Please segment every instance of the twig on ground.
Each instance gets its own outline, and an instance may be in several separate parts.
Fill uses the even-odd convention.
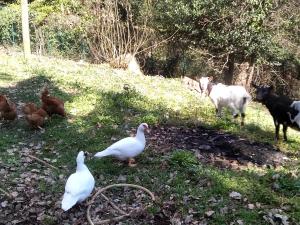
[[[141,186],[132,184],[128,184],[124,183],[125,184],[115,184],[109,185],[97,191],[95,195],[92,198],[88,206],[86,215],[87,217],[87,219],[90,225],[95,225],[95,223],[91,220],[90,213],[91,206],[93,203],[96,197],[103,192],[113,187],[131,187],[135,188],[140,189],[148,193],[151,197],[153,201],[155,201],[155,197],[153,193],[149,190],[148,189]],[[130,212],[125,214],[120,216],[109,219],[97,221],[96,225],[97,224],[106,224],[106,223],[110,224],[110,223],[119,221],[127,217],[130,217],[133,213],[137,212],[134,210]],[[119,212],[117,205],[116,208]],[[102,196],[103,198],[103,195]]]
[[[110,200],[107,196],[102,193],[101,192],[101,196],[107,201],[108,201],[109,204],[121,214],[123,215],[127,215],[128,214],[117,206],[111,201]]]
[[[96,225],[105,224],[111,224],[112,222],[116,222],[120,221],[125,218],[130,216],[130,214],[128,214],[119,216],[109,219],[101,220],[102,221],[97,221],[97,223],[93,223],[92,221],[88,219],[90,224],[91,225],[93,225],[98,224]]]
[[[59,168],[52,165],[43,160],[40,159],[32,155],[25,155],[27,156],[33,159],[34,159],[39,162],[53,169],[60,170]]]

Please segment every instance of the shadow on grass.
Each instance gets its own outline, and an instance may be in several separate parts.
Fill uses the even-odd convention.
[[[100,92],[99,94],[100,98],[95,107],[95,111],[90,114],[91,117],[97,117],[97,113],[99,115],[98,108],[102,111],[99,113],[103,116],[108,115],[112,121],[97,121],[106,124],[112,122],[119,125],[124,123],[131,124],[135,124],[136,126],[140,123],[144,122],[148,123],[152,125],[153,124],[165,122],[164,116],[171,112],[164,105],[152,102],[148,99],[133,89],[133,90],[118,92]]]
[[[14,86],[7,88],[0,87],[0,93],[5,94],[11,99],[14,99],[25,103],[28,102],[33,102],[39,105],[41,101],[40,100],[40,93],[43,88],[45,84],[47,84],[49,89],[50,93],[55,93],[55,95],[63,99],[66,101],[70,100],[70,96],[66,93],[58,88],[52,81],[47,78],[47,76],[41,75],[37,76],[35,76],[29,79],[24,80],[19,82]]]
[[[271,128],[274,129],[274,130],[270,131],[266,131],[256,124],[252,123],[250,123],[245,125],[246,135],[250,136],[251,135],[255,136],[256,137],[261,137],[261,140],[260,138],[259,142],[263,142],[267,144],[271,143],[269,142],[276,144],[275,140],[275,126]],[[280,127],[279,136],[279,140],[277,144],[286,144],[290,146],[295,146],[299,144],[299,140],[298,142],[297,139],[293,138],[290,137],[288,131],[294,129],[290,127],[288,127],[287,133],[288,141],[284,141],[283,138],[282,124]],[[299,154],[298,147],[293,147],[294,151],[290,151],[286,153],[289,157],[299,157]],[[300,136],[300,131],[299,134]]]
[[[16,85],[5,88],[0,86],[0,94],[5,94],[9,99],[15,103],[17,107],[18,119],[14,121],[7,121],[3,122],[0,126],[0,130],[3,135],[0,139],[4,142],[0,147],[0,152],[4,150],[11,144],[13,143],[15,144],[19,142],[27,142],[30,140],[28,139],[37,140],[40,138],[41,134],[37,131],[31,129],[23,117],[20,117],[22,104],[29,102],[34,102],[37,106],[41,106],[40,93],[44,85],[48,83],[49,90],[52,95],[58,96],[65,101],[70,101],[72,98],[72,96],[63,91],[56,86],[53,82],[43,75],[39,75],[19,82]]]
[[[252,123],[246,123],[244,127],[244,128],[247,132],[248,133],[252,133],[256,136],[258,136],[262,138],[261,140],[265,140],[269,139],[274,140],[274,134],[273,132],[262,129],[259,125]],[[274,128],[275,130],[275,127]]]

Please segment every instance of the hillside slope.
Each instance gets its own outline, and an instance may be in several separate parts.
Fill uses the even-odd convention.
[[[43,86],[47,83],[52,94],[58,96],[65,101],[67,119],[55,117],[48,120],[43,131],[34,131],[29,128],[22,116],[12,123],[1,122],[0,151],[0,162],[3,181],[0,187],[15,195],[12,201],[0,194],[1,210],[0,221],[24,220],[24,225],[31,217],[32,224],[58,224],[78,222],[85,212],[85,207],[74,208],[70,213],[62,213],[59,208],[60,201],[67,176],[75,170],[75,158],[78,150],[86,150],[94,153],[103,149],[116,140],[134,133],[137,125],[141,122],[147,122],[152,129],[147,136],[147,149],[137,160],[139,164],[137,168],[129,168],[110,158],[98,160],[93,159],[86,162],[96,178],[96,186],[123,182],[136,183],[153,190],[160,200],[143,214],[127,221],[127,224],[194,224],[225,224],[236,223],[240,220],[245,224],[266,224],[266,220],[278,220],[274,214],[286,215],[290,224],[297,224],[300,220],[299,146],[300,142],[299,133],[292,130],[288,131],[289,143],[273,143],[274,131],[272,118],[261,104],[251,103],[247,112],[246,125],[243,129],[227,115],[222,119],[215,119],[213,106],[208,99],[201,99],[197,94],[185,88],[178,79],[168,79],[160,77],[134,76],[125,71],[112,69],[107,65],[91,65],[86,63],[43,57],[34,57],[26,62],[19,53],[5,54],[0,52],[0,93],[9,96],[19,107],[28,100],[40,104],[39,94]],[[142,202],[138,193],[125,190],[115,190],[113,197],[123,202],[124,209]],[[29,158],[29,154],[40,158],[59,168],[59,171],[54,171]],[[228,196],[233,190],[243,195],[242,200],[233,200]],[[98,214],[107,217],[106,212],[111,211],[102,200],[103,207]]]

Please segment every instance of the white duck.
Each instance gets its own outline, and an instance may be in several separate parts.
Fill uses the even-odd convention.
[[[84,163],[84,159],[87,154],[82,151],[80,151],[76,159],[77,165],[76,172],[72,174],[71,174],[66,183],[65,187],[65,191],[62,202],[62,209],[65,211],[69,210],[72,207],[78,202],[81,202],[85,200],[91,193],[92,192],[95,185],[95,181],[93,176],[90,172],[88,168]]]
[[[145,136],[144,134],[145,130],[148,130],[148,126],[145,122],[139,125],[139,126],[135,137],[128,137],[120,140],[110,146],[104,150],[95,154],[95,157],[100,158],[107,156],[113,156],[117,158],[122,161],[127,160],[129,161],[128,165],[131,166],[135,166],[134,161],[135,163],[134,157],[135,157],[141,153],[145,148],[146,142]]]

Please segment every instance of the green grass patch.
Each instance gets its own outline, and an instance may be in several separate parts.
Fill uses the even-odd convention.
[[[59,97],[64,100],[68,119],[54,117],[47,121],[44,134],[30,129],[22,118],[11,123],[1,123],[0,150],[0,163],[21,168],[20,155],[16,152],[12,155],[7,155],[7,150],[14,147],[21,149],[24,144],[27,148],[32,143],[43,143],[43,148],[38,150],[39,156],[54,160],[53,165],[67,169],[64,175],[68,175],[75,170],[75,159],[79,150],[86,150],[94,153],[104,149],[116,140],[128,136],[130,128],[134,130],[140,122],[147,122],[150,126],[168,124],[186,126],[200,125],[236,134],[251,140],[274,144],[274,127],[272,118],[263,105],[252,102],[248,108],[245,127],[241,128],[238,121],[234,121],[228,113],[221,119],[215,118],[213,106],[209,99],[201,99],[197,94],[186,89],[178,79],[167,79],[145,76],[132,76],[125,71],[115,70],[104,64],[100,65],[79,64],[75,62],[41,57],[34,57],[26,63],[20,54],[10,56],[0,53],[0,93],[5,94],[18,104],[30,101],[40,104],[39,94],[44,84],[48,84],[51,94]],[[171,201],[183,218],[193,209],[195,218],[202,218],[207,210],[214,210],[215,214],[209,219],[211,224],[229,224],[239,219],[243,220],[244,224],[266,224],[263,217],[269,209],[289,205],[290,209],[287,213],[292,223],[300,222],[300,198],[299,163],[292,162],[281,169],[269,168],[253,168],[241,171],[222,170],[212,166],[199,163],[192,152],[176,149],[164,155],[156,155],[150,148],[138,158],[139,166],[131,169],[111,158],[95,159],[88,161],[87,164],[96,178],[97,186],[117,182],[120,175],[126,176],[127,182],[140,184],[154,191],[161,201]],[[280,142],[276,145],[293,159],[299,158],[300,133],[289,129],[287,143]],[[63,191],[62,183],[51,185],[41,182],[37,188],[44,193]],[[230,191],[238,191],[247,201],[232,200],[229,196]],[[260,202],[264,208],[251,210],[245,208],[246,204]],[[280,174],[278,181],[279,189],[273,189],[273,174]],[[160,204],[148,210],[154,214],[163,209]],[[229,206],[229,213],[222,214],[221,209]],[[44,223],[53,225],[53,219],[49,217]],[[124,84],[129,86],[128,90],[124,89]]]

